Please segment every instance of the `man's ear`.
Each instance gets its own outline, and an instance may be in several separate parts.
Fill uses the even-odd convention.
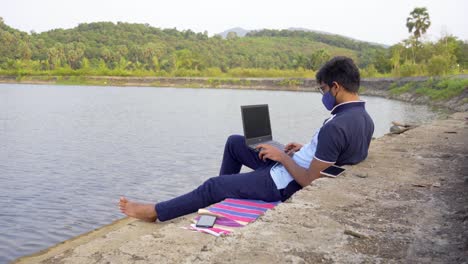
[[[334,96],[336,97],[336,95],[338,92],[341,86],[340,84],[336,82],[332,82],[332,86],[330,87],[330,91],[332,91],[334,86],[335,88],[336,86],[335,92],[336,92]]]

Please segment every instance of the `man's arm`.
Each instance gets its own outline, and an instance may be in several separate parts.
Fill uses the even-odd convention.
[[[285,147],[284,152],[290,156],[291,158],[294,153],[299,151],[303,146],[302,144],[294,142],[290,143],[288,143]]]
[[[260,159],[266,160],[267,159],[273,160],[281,163],[287,170],[296,181],[303,187],[307,186],[314,180],[320,177],[320,172],[325,169],[334,164],[335,163],[330,163],[321,161],[315,158],[312,161],[308,169],[298,166],[292,158],[285,153],[276,148],[269,145],[265,145],[261,144],[257,148],[261,149],[259,155]]]
[[[287,170],[294,179],[303,187],[307,186],[313,181],[319,178],[322,171],[327,168],[334,164],[321,161],[315,158],[312,161],[307,169],[303,168],[298,165],[288,156],[288,158],[281,161],[279,161]]]

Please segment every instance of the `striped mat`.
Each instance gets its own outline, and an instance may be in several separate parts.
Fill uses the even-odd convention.
[[[210,234],[217,236],[226,235],[232,233],[238,228],[242,227],[256,220],[260,216],[264,214],[267,210],[273,208],[281,202],[267,202],[259,200],[235,199],[228,198],[223,201],[202,209],[198,209],[198,215],[193,220],[193,224],[186,228],[192,230]],[[217,217],[215,224],[212,228],[199,228],[194,225],[203,214],[218,216]]]

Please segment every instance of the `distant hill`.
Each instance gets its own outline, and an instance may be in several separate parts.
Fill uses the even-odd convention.
[[[356,39],[351,37],[345,36],[323,31],[315,30],[299,27],[291,27],[289,28],[284,30],[287,31],[292,31],[307,32],[314,33],[320,35],[336,36],[340,38],[345,38],[353,41],[367,43],[375,46],[379,46],[384,48],[388,48],[390,46],[383,44],[371,42],[368,42],[361,40]],[[220,36],[225,39],[229,33],[230,32],[235,32],[238,37],[244,37],[250,33],[255,32],[260,32],[268,29],[250,30],[244,29],[240,27],[236,27],[224,31],[220,33],[215,34]],[[276,30],[279,31],[285,31],[283,30]]]
[[[238,27],[233,28],[229,29],[215,35],[219,35],[223,38],[226,38],[229,32],[234,32],[236,33],[238,37],[243,37],[252,30],[248,30]]]
[[[246,34],[246,37],[263,37],[274,38],[278,37],[294,39],[299,38],[299,39],[311,41],[319,43],[324,43],[336,47],[344,48],[353,50],[363,52],[370,49],[384,49],[383,45],[358,40],[336,34],[326,33],[316,31],[308,30],[297,29],[291,30],[287,29],[279,30],[263,29],[261,30],[253,30]]]
[[[127,72],[154,72],[161,75],[190,76],[201,74],[201,71],[208,70],[217,74],[234,69],[244,69],[248,68],[263,69],[294,70],[300,69],[315,70],[325,61],[334,56],[341,55],[353,57],[360,66],[364,67],[373,62],[369,52],[377,51],[381,53],[386,52],[382,46],[322,32],[306,31],[302,29],[286,30],[271,30],[265,29],[255,31],[237,28],[227,30],[219,35],[226,36],[230,32],[236,32],[239,38],[227,39],[217,36],[210,37],[205,33],[197,33],[190,30],[164,29],[156,28],[146,24],[102,22],[90,23],[83,23],[72,29],[56,29],[45,32],[29,34],[9,27],[0,19],[0,69],[15,69],[23,64],[18,60],[23,60],[26,66],[31,65],[31,70],[40,71],[63,69],[77,70],[98,69],[101,75],[109,74],[108,70],[114,70],[115,74],[127,74]]]
[[[467,57],[468,44],[451,35],[427,46],[429,48],[421,58],[416,57],[413,49],[398,45],[396,50],[387,49],[385,45],[367,42],[331,33],[302,28],[249,30],[241,28],[233,28],[214,36],[209,36],[207,32],[198,33],[191,30],[163,29],[144,24],[117,22],[105,22],[83,23],[72,29],[56,29],[40,33],[27,33],[7,26],[0,16],[0,74],[20,76],[27,75],[49,75],[70,76],[74,75],[143,76],[154,76],[189,77],[193,76],[228,77],[310,77],[327,61],[334,56],[350,56],[362,70],[363,76],[376,76],[380,74],[394,74],[405,76],[421,74],[420,69],[428,69],[432,75],[455,73],[454,64],[461,71],[468,68]],[[454,47],[450,56],[446,56],[447,44]],[[234,31],[238,37],[222,38]]]
[[[337,35],[329,32],[321,31],[317,30],[313,30],[305,28],[297,27],[291,27],[286,30],[295,31],[300,31],[313,32],[321,34],[336,35]],[[368,43],[384,47],[384,48],[388,48],[389,46],[389,45],[378,43],[372,42],[368,42]],[[360,40],[347,36],[338,35],[339,36],[340,36],[351,39],[352,40],[358,41],[362,41],[364,40]]]
[[[332,33],[323,31],[307,29],[308,28],[296,27],[290,27],[286,30],[293,31],[299,31],[314,32],[324,34],[335,35]]]

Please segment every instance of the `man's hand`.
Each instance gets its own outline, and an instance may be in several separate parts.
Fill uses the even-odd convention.
[[[288,156],[287,157],[286,153],[277,148],[270,145],[265,144],[261,144],[256,147],[256,149],[260,150],[259,154],[259,158],[265,161],[268,159],[282,163]]]
[[[284,150],[287,155],[292,156],[293,154],[301,149],[303,145],[295,142],[291,142],[293,143],[289,143],[285,146],[285,150]]]

